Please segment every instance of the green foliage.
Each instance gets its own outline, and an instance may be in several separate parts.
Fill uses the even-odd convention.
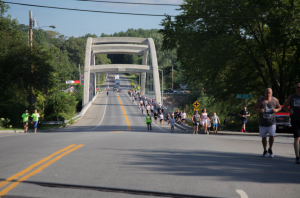
[[[76,101],[76,97],[70,93],[63,92],[57,91],[59,92],[54,92],[50,97],[47,102],[47,111],[50,112],[54,112],[58,114],[65,120],[65,119],[69,119],[75,115],[75,108],[78,102]]]
[[[69,122],[69,124],[74,124],[76,122],[72,119],[70,119]]]
[[[6,118],[5,120],[5,118],[1,118],[0,121],[0,128],[12,128],[12,125],[10,125],[10,119]]]
[[[256,97],[261,96],[265,88],[272,87],[274,95],[282,102],[293,91],[293,87],[300,79],[299,75],[300,71],[299,63],[300,57],[300,41],[298,37],[300,29],[296,19],[300,16],[299,1],[283,1],[279,0],[255,1],[249,0],[243,1],[239,0],[234,2],[235,7],[225,6],[232,5],[232,1],[228,0],[207,1],[187,0],[184,3],[189,4],[212,5],[210,6],[181,6],[182,16],[198,16],[200,18],[178,17],[173,21],[168,15],[160,24],[165,28],[160,31],[163,35],[163,49],[171,50],[176,49],[178,59],[181,63],[181,67],[186,73],[187,78],[195,84],[204,86],[213,97],[218,98],[230,98],[239,93],[252,94]]]

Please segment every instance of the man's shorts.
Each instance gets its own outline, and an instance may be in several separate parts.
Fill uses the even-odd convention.
[[[267,137],[267,134],[269,134],[269,136],[275,136],[276,129],[276,125],[272,125],[267,127],[263,126],[259,126],[259,136],[262,137]]]
[[[24,122],[23,121],[23,125],[28,125],[28,121]]]
[[[38,122],[39,121],[35,121],[34,123],[33,121],[34,128],[37,128]]]
[[[194,124],[193,122],[193,126],[198,126],[199,124],[199,122],[195,122]]]
[[[292,131],[294,135],[294,138],[299,138],[300,136],[300,121],[292,119],[291,122],[292,127]]]
[[[218,123],[213,123],[213,127],[216,128],[218,127]]]
[[[242,120],[242,124],[246,124],[247,122],[247,120]]]

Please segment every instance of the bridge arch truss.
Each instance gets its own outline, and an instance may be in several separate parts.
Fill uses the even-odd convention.
[[[156,101],[161,104],[160,85],[158,67],[156,51],[153,39],[151,38],[118,37],[105,37],[95,38],[89,37],[87,39],[85,56],[84,75],[83,99],[82,104],[84,106],[88,103],[96,92],[96,73],[136,73],[141,74],[141,94],[144,95],[145,91],[146,73],[152,73],[153,79],[153,87]],[[117,64],[99,65],[95,65],[95,54],[134,54],[143,56],[143,60],[142,65],[128,64]],[[147,64],[148,53],[150,56],[150,63],[148,66]]]

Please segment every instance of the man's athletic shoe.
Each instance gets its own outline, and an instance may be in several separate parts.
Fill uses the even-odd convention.
[[[268,156],[268,152],[266,151],[264,151],[262,157],[267,157]]]
[[[241,132],[243,132],[243,129],[241,127]]]
[[[247,130],[242,131],[245,132],[247,132]]]
[[[268,151],[269,157],[274,158],[274,155],[271,149],[269,147]]]
[[[195,131],[193,131],[193,134],[195,134]]]
[[[296,164],[300,164],[300,158],[296,158]]]

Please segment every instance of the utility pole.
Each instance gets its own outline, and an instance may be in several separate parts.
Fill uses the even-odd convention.
[[[172,66],[172,91],[173,89],[173,64]]]
[[[81,72],[80,63],[79,65],[79,80],[81,84]]]
[[[29,39],[30,53],[31,55],[32,49],[32,34],[33,36],[32,27],[32,11],[29,11]],[[32,78],[29,80],[31,81],[30,84],[30,110],[32,113],[33,101],[33,96],[32,98],[33,91]],[[31,73],[32,75],[33,71],[33,66],[31,61],[31,57],[30,59]]]

